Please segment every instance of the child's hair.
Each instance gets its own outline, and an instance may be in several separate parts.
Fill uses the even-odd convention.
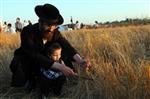
[[[54,51],[58,49],[62,49],[62,48],[59,43],[52,43],[51,45],[46,48],[46,53],[45,53],[47,56],[52,55]]]

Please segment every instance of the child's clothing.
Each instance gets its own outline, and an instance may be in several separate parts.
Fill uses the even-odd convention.
[[[41,68],[41,71],[44,76],[49,79],[55,79],[63,75],[63,73],[61,72],[50,69]],[[63,64],[65,63],[61,60],[57,61],[62,64]]]
[[[41,68],[41,71],[44,76],[50,79],[55,79],[64,74],[61,73],[63,72],[52,71],[54,70],[49,69],[47,70],[43,68]]]

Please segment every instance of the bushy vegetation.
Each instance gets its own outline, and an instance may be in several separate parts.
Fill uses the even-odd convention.
[[[150,95],[150,28],[149,24],[144,26],[140,26],[120,27],[112,28],[90,29],[92,30],[85,29],[73,31],[63,32],[62,33],[80,53],[91,61],[92,67],[87,71],[82,72],[80,67],[75,64],[79,76],[78,78],[74,77],[69,77],[63,89],[63,97],[69,99],[149,99]],[[11,74],[9,69],[9,65],[11,60],[13,56],[13,50],[19,47],[20,41],[19,34],[12,35],[8,34],[1,33],[0,36],[0,93],[1,99],[6,98],[19,97],[19,99],[34,99],[37,93],[33,92],[29,95],[25,94],[24,90],[12,88],[10,86]],[[57,99],[56,97],[53,99]]]

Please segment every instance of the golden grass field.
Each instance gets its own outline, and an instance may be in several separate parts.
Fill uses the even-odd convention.
[[[134,26],[124,27],[106,28],[85,30],[81,30],[62,32],[62,33],[80,53],[83,57],[90,59],[92,66],[90,70],[82,72],[80,68],[75,64],[78,68],[77,69],[79,76],[79,78],[69,77],[63,89],[63,98],[57,97],[52,98],[50,97],[47,99],[150,99],[150,24],[145,26]],[[20,43],[20,39],[19,34],[12,35],[8,33],[1,33],[0,36],[0,99],[36,99],[37,92],[33,92],[30,94],[26,94],[22,88],[14,88],[10,87],[11,73],[9,69],[9,65],[12,58],[14,50],[19,47]],[[82,79],[83,76],[87,78],[88,79]]]

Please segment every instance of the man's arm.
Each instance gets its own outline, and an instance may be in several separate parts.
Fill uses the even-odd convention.
[[[55,39],[59,39],[58,40],[62,47],[67,53],[68,57],[72,59],[72,60],[76,60],[74,61],[86,68],[90,67],[90,61],[86,59],[83,59],[74,47],[72,47],[72,46],[68,41],[68,40],[63,37],[60,33],[59,31],[55,31],[57,32],[57,37],[55,34]]]

